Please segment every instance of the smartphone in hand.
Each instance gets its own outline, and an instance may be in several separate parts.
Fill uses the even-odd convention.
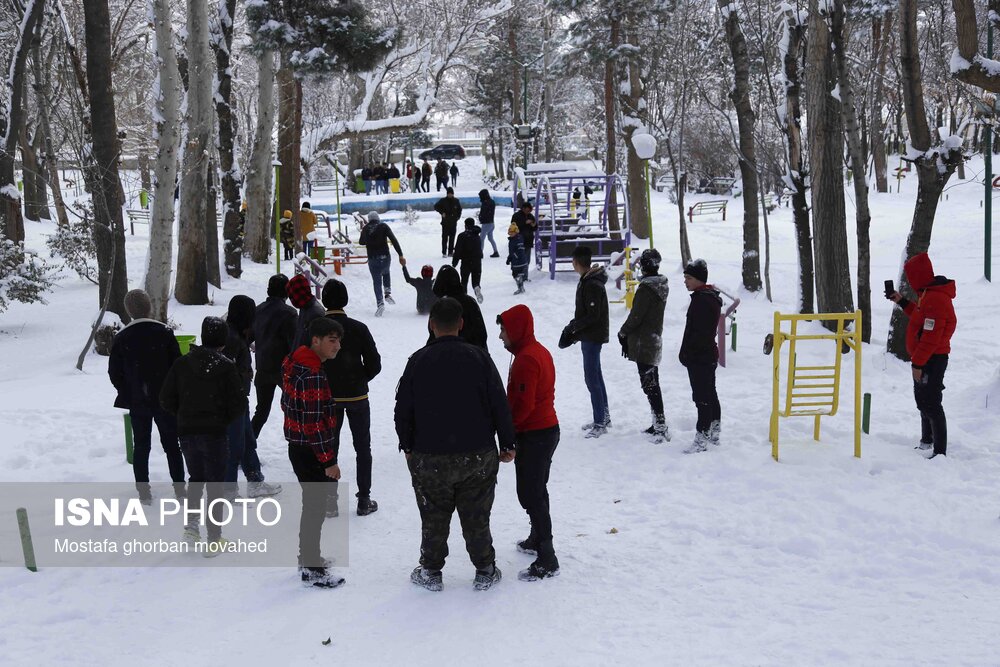
[[[894,284],[893,280],[885,280],[884,283],[885,296],[888,300],[895,291]]]

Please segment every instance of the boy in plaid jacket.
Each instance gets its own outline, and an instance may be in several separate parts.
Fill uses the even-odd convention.
[[[316,587],[333,588],[345,583],[343,579],[329,572],[320,552],[320,538],[326,511],[328,484],[340,479],[335,440],[335,405],[322,364],[338,355],[344,328],[335,320],[320,317],[309,324],[309,344],[301,346],[285,359],[282,369],[282,408],[285,414],[284,435],[289,444],[288,453],[293,469],[302,487],[302,510],[299,539],[299,567],[302,581]]]

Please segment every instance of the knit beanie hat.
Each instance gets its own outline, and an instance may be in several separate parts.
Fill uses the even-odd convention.
[[[292,214],[291,210],[284,210],[282,216],[283,218],[290,219],[292,218]]]
[[[691,261],[685,266],[684,273],[702,282],[708,283],[708,269],[707,264],[704,259],[699,258]]]
[[[152,304],[149,296],[143,289],[135,289],[128,292],[124,298],[124,305],[127,312],[131,319],[150,318],[152,314]]]
[[[201,331],[201,338],[202,346],[209,348],[220,348],[226,345],[229,329],[228,324],[222,319],[211,315],[203,320]]]
[[[516,223],[511,223],[508,230],[508,236],[514,236],[520,233],[518,227]]]
[[[344,283],[336,279],[329,279],[324,286],[322,292],[322,302],[325,308],[329,310],[341,310],[348,304],[349,298],[348,291]]]
[[[647,249],[642,252],[639,259],[639,263],[642,273],[652,275],[658,273],[661,257],[660,253],[655,249]]]
[[[367,218],[369,223],[376,223],[380,222],[380,218],[379,214],[375,211],[368,212]]]
[[[420,274],[422,278],[431,278],[434,273],[434,268],[430,265],[424,265],[421,269]]]
[[[313,298],[309,281],[303,274],[297,274],[289,280],[286,290],[292,305],[300,309],[308,305]]]

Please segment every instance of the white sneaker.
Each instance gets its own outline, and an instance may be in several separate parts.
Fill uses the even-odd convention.
[[[385,302],[391,305],[395,305],[395,301],[394,300],[389,292],[386,292],[384,296]]]
[[[247,487],[247,496],[250,498],[256,498],[276,495],[281,492],[282,488],[280,484],[270,484],[263,481],[258,482],[248,482]]]
[[[607,433],[607,427],[600,425],[595,424],[586,432],[584,437],[588,439],[594,438],[598,438]]]
[[[934,443],[920,441],[915,449],[920,450],[930,450]]]
[[[385,311],[385,307],[384,304],[379,304],[376,310],[375,315],[377,317],[382,317]]]

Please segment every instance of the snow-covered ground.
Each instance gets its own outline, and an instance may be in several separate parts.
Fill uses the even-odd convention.
[[[527,518],[516,501],[513,466],[502,465],[492,527],[504,581],[485,595],[471,590],[472,571],[455,521],[443,594],[430,594],[407,581],[418,556],[419,521],[404,461],[397,450],[392,423],[393,389],[409,354],[425,340],[425,320],[414,312],[414,293],[393,265],[395,306],[377,320],[367,268],[353,265],[343,273],[352,297],[348,312],[368,323],[383,353],[384,372],[372,383],[375,515],[350,518],[350,567],[343,570],[347,585],[335,591],[303,590],[293,569],[0,569],[0,663],[13,665],[258,664],[428,665],[467,662],[492,665],[857,664],[996,665],[1000,659],[1000,417],[1000,351],[996,346],[998,289],[982,279],[982,187],[971,180],[954,181],[939,209],[931,253],[937,271],[958,281],[958,320],[944,396],[950,430],[949,457],[926,461],[913,448],[920,433],[908,366],[884,354],[890,304],[874,295],[873,342],[863,350],[863,390],[873,394],[872,426],[859,461],[851,456],[853,413],[849,382],[839,416],[824,420],[822,442],[811,441],[811,420],[782,420],[782,463],[769,458],[770,359],[759,351],[775,310],[795,312],[796,266],[790,210],[778,209],[770,219],[773,301],[739,290],[742,202],[731,200],[727,222],[705,215],[689,226],[692,250],[710,263],[710,279],[740,297],[738,350],[718,374],[724,429],[722,447],[697,456],[680,454],[693,437],[695,414],[685,374],[676,359],[688,298],[681,282],[676,208],[654,191],[655,236],[672,289],[667,306],[661,374],[673,442],[654,447],[639,433],[650,421],[633,364],[622,359],[614,342],[602,356],[615,429],[600,440],[584,440],[580,428],[590,413],[579,348],[556,349],[559,332],[572,315],[575,275],[533,273],[523,301],[534,310],[539,339],[552,350],[558,372],[557,407],[564,433],[553,464],[550,492],[561,578],[527,585],[513,576],[531,561],[513,548],[527,533]],[[67,275],[44,306],[16,304],[0,316],[0,480],[9,481],[132,481],[104,359],[91,353],[81,374],[73,368],[97,305],[96,287]],[[908,178],[900,194],[872,195],[872,283],[896,278],[915,196],[916,178]],[[243,293],[261,301],[270,267],[246,264],[243,280],[226,280],[207,307],[171,306],[171,318],[193,333],[206,314],[221,314],[232,295]],[[517,302],[503,258],[484,260],[484,317],[492,332],[491,353],[503,375],[510,364],[493,324],[496,314]],[[416,224],[394,223],[413,273],[424,263],[439,266],[439,226],[432,214],[422,214]],[[294,484],[275,408],[258,444],[268,480]],[[145,259],[146,229],[127,239],[130,286],[138,286]],[[165,459],[155,444],[150,466],[154,481],[168,480]],[[28,223],[29,246],[40,247],[53,225]],[[347,435],[341,463],[347,480],[356,472]],[[623,304],[612,304],[612,333],[627,316]],[[19,545],[2,544],[0,559],[17,560]],[[463,164],[465,180],[478,170]],[[498,207],[498,223],[511,213]]]

